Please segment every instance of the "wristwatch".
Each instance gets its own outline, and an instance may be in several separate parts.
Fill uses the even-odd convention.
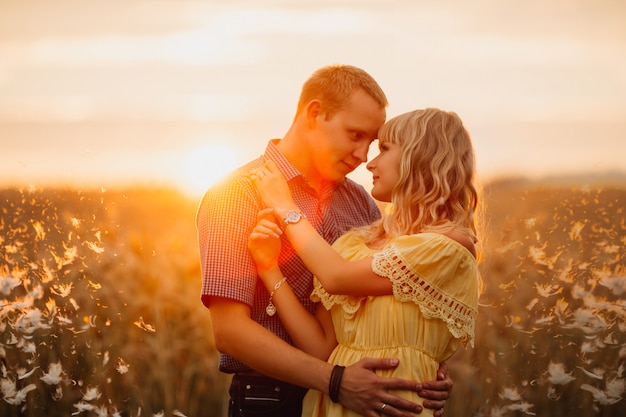
[[[287,212],[284,218],[283,217],[283,222],[285,225],[298,223],[302,218],[306,218],[306,215],[301,212],[294,210],[290,210],[292,211]]]

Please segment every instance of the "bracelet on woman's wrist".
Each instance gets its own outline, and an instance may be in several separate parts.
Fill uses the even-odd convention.
[[[335,365],[332,370],[329,382],[329,396],[331,400],[335,403],[339,402],[339,394],[340,390],[341,382],[345,368],[345,366]]]
[[[266,312],[269,316],[273,316],[276,312],[276,308],[273,303],[272,300],[275,293],[286,280],[286,277],[283,277],[281,280],[276,283],[273,290],[270,294],[269,300],[268,304],[266,308]]]

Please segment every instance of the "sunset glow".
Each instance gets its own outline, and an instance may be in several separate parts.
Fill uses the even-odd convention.
[[[173,182],[194,188],[204,185],[190,183],[221,174],[223,167],[200,176],[192,161],[185,181],[180,179],[178,157],[206,144],[202,137],[224,136],[241,163],[262,153],[268,139],[281,137],[292,120],[301,83],[318,67],[336,62],[363,67],[377,79],[389,98],[388,118],[416,108],[437,107],[457,112],[472,133],[481,177],[577,175],[623,172],[626,149],[626,78],[626,33],[623,23],[626,7],[618,2],[516,2],[488,0],[466,7],[446,1],[357,2],[353,0],[325,0],[313,2],[263,1],[160,2],[133,0],[121,5],[116,2],[61,0],[53,2],[6,2],[0,9],[0,183],[13,184],[25,178],[36,183],[94,182],[121,178],[131,183]],[[369,186],[368,172],[356,176]],[[79,156],[79,149],[90,149],[88,158]]]
[[[227,145],[223,144],[208,144],[189,151],[185,159],[184,173],[184,177],[180,179],[181,183],[181,187],[191,193],[199,195],[210,186],[222,178],[237,166],[237,154],[235,150]]]

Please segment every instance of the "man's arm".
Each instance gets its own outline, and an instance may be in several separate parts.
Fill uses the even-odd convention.
[[[241,361],[262,374],[294,384],[328,393],[330,377],[333,365],[309,355],[290,345],[252,320],[248,306],[244,304],[220,297],[211,297],[208,303],[212,321],[213,331],[216,347],[220,352],[228,354]],[[408,417],[422,409],[419,405],[389,393],[388,390],[406,390],[415,391],[419,388],[415,382],[399,379],[389,379],[380,377],[374,373],[372,369],[391,369],[398,365],[397,360],[383,359],[364,359],[346,368],[341,385],[339,400],[344,406],[365,416],[380,417],[380,409],[383,403],[388,404],[389,409],[385,414],[400,417]]]

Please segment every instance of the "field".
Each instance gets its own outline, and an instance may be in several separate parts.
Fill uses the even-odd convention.
[[[217,353],[212,342],[209,314],[200,301],[200,278],[194,219],[197,203],[172,190],[140,189],[118,190],[36,189],[0,189],[0,416],[225,416],[228,378],[217,371]],[[561,186],[519,182],[499,182],[486,186],[487,222],[481,267],[484,288],[477,325],[476,348],[459,351],[449,362],[455,385],[445,416],[623,416],[626,366],[626,186]]]

